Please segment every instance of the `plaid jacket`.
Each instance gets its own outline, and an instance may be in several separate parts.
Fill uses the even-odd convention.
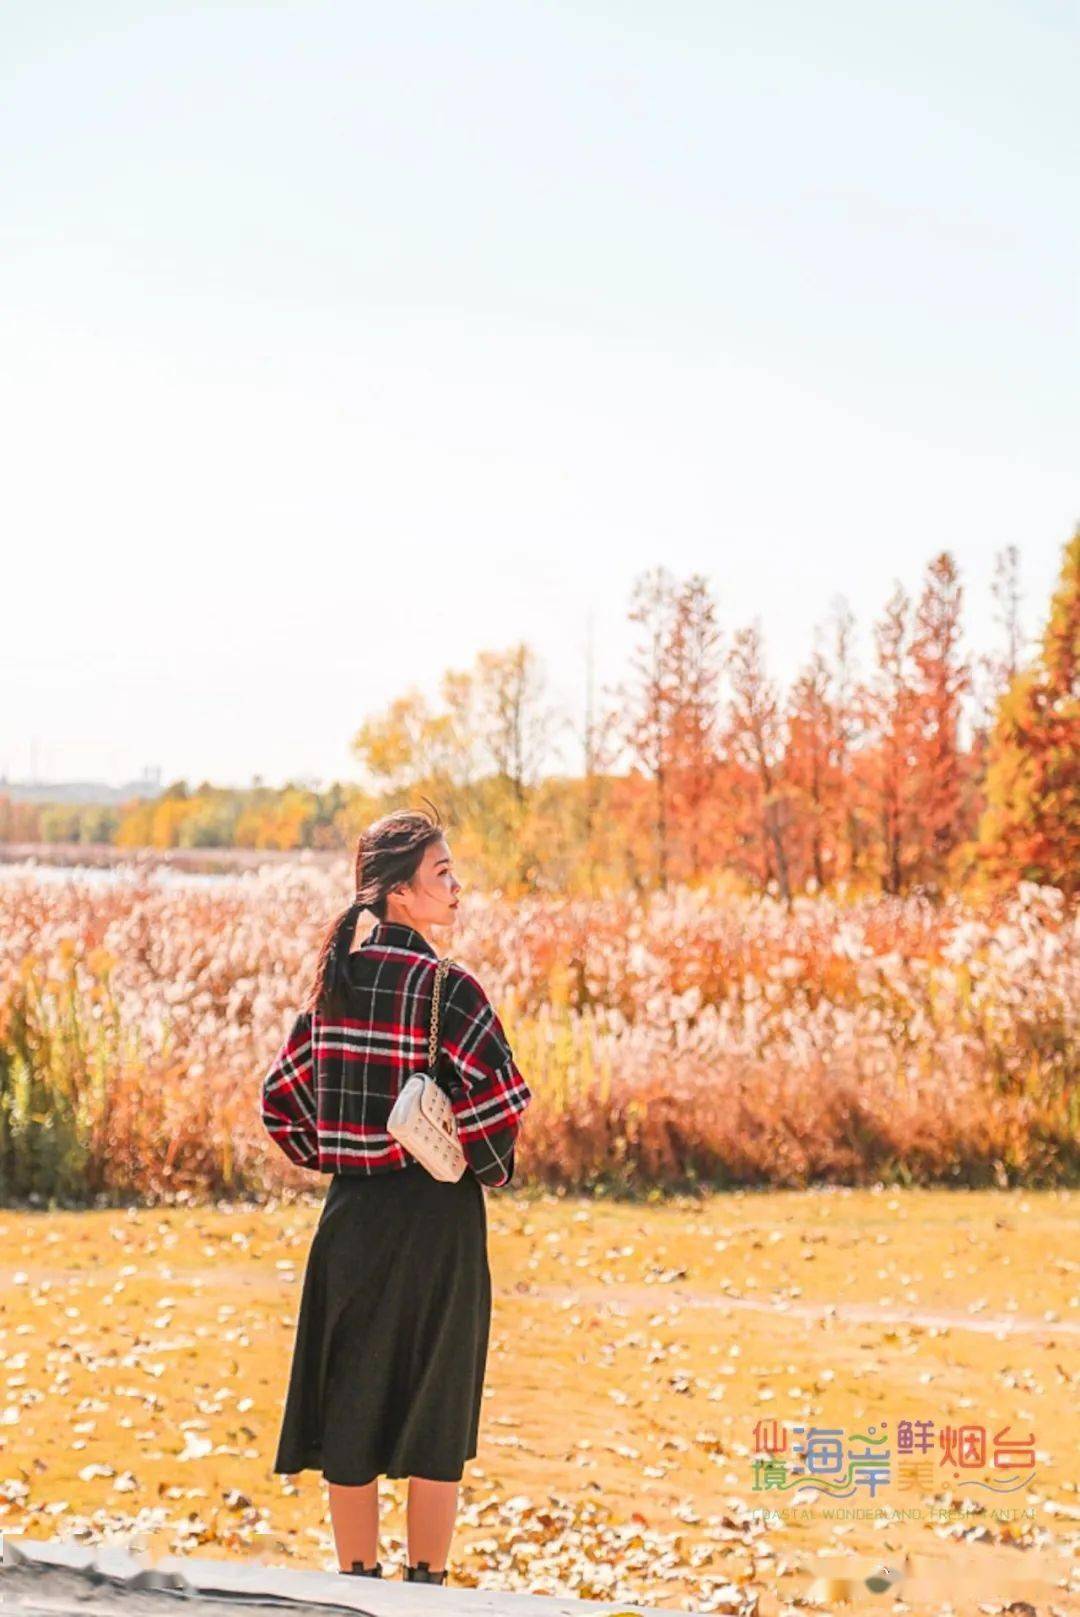
[[[407,1077],[427,1067],[427,1040],[437,955],[425,937],[409,926],[379,921],[346,962],[355,1015],[329,1018],[318,1012],[300,1012],[260,1086],[262,1123],[275,1143],[291,1161],[318,1172],[376,1174],[405,1167],[415,1159],[386,1131],[390,1110]],[[509,1184],[514,1171],[514,1149],[522,1114],[533,1095],[516,1064],[501,1023],[478,980],[467,970],[453,961],[442,985],[438,1080],[450,1094],[462,1149],[475,1176],[490,1187]]]

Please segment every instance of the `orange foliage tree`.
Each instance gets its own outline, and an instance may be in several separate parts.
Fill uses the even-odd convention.
[[[916,814],[912,839],[911,878],[935,887],[943,885],[951,855],[973,826],[966,821],[968,768],[960,737],[962,699],[970,688],[970,668],[960,653],[962,591],[955,562],[949,552],[942,552],[929,565],[915,616],[911,652],[915,704],[912,743],[912,794]]]
[[[896,894],[903,892],[913,860],[913,846],[918,836],[914,767],[916,756],[918,713],[911,648],[911,601],[903,587],[897,581],[881,619],[874,626],[876,673],[864,694],[865,713],[877,742],[866,758],[866,778],[877,821],[880,844],[880,877],[883,890]]]
[[[723,733],[732,772],[729,796],[742,866],[762,886],[776,879],[782,897],[787,901],[792,891],[790,845],[795,803],[783,773],[783,718],[778,690],[767,674],[760,623],[756,622],[737,631],[727,659],[732,691]]]
[[[1037,658],[1014,677],[1000,703],[990,743],[986,781],[987,805],[980,824],[976,855],[986,877],[997,886],[1023,879],[1058,886],[1071,898],[1080,886],[1080,523],[1064,548],[1059,580]]]
[[[669,651],[674,692],[670,722],[672,820],[677,840],[677,877],[696,881],[716,856],[717,816],[719,694],[721,633],[717,623],[716,607],[705,576],[694,573],[675,591]]]

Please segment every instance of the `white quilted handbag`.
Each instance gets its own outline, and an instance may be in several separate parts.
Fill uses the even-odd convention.
[[[450,961],[442,958],[438,963],[434,982],[428,1044],[428,1070],[416,1072],[409,1077],[398,1094],[388,1119],[388,1132],[439,1181],[458,1181],[465,1171],[467,1161],[459,1139],[450,1097],[435,1079],[438,1045],[439,1007],[441,990]]]

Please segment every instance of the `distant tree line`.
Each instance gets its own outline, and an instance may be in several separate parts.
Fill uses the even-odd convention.
[[[155,798],[113,807],[18,804],[0,795],[0,841],[112,842],[121,847],[347,848],[372,816],[424,794],[440,807],[460,862],[486,884],[512,894],[541,890],[589,892],[723,878],[784,896],[835,886],[892,893],[1037,881],[1074,895],[1080,878],[1080,524],[1063,548],[1060,576],[1039,641],[1027,656],[1020,621],[1019,553],[1014,545],[999,553],[993,587],[1001,644],[975,661],[963,654],[961,580],[948,550],[930,560],[914,599],[897,583],[873,629],[871,667],[855,667],[853,614],[841,595],[815,634],[813,652],[785,694],[769,675],[759,621],[725,630],[707,579],[697,572],[681,580],[660,566],[637,578],[628,614],[640,633],[625,677],[596,700],[590,673],[581,724],[547,701],[543,668],[528,644],[481,652],[470,669],[446,671],[435,705],[413,688],[361,724],[351,744],[367,784],[233,790],[175,782]],[[570,731],[581,753],[579,774],[544,773],[553,743]]]

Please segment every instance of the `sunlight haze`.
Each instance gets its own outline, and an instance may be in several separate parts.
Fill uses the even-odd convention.
[[[710,577],[725,634],[760,616],[772,675],[790,681],[838,593],[853,605],[865,667],[872,624],[898,577],[913,594],[932,555],[949,547],[960,565],[971,649],[997,645],[990,585],[997,551],[1021,546],[1025,630],[1038,633],[1078,500],[1076,10],[1063,4],[620,4],[58,4],[43,0],[0,19],[3,62],[0,295],[5,630],[0,650],[0,775],[126,781],[149,765],[190,783],[359,778],[347,747],[358,726],[414,683],[434,699],[443,672],[524,638],[544,659],[551,697],[581,725],[590,613],[598,690],[624,676],[636,629],[626,619],[635,576],[657,565]]]

